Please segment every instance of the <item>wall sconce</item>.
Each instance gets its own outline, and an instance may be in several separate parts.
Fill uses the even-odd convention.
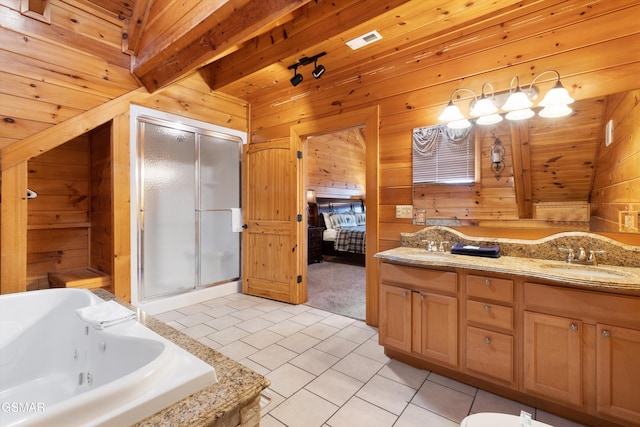
[[[306,193],[307,203],[309,204],[313,204],[317,203],[315,190],[311,189],[308,189]]]
[[[499,138],[495,138],[494,143],[491,148],[491,169],[494,173],[496,180],[500,179],[502,171],[506,168],[503,160],[505,151],[503,147]]]
[[[548,70],[541,73],[534,78],[527,90],[523,91],[520,85],[519,77],[515,76],[511,81],[507,98],[500,109],[506,112],[505,118],[509,120],[524,120],[536,115],[531,108],[533,104],[532,100],[537,98],[538,92],[533,84],[543,75],[550,73],[556,74],[556,82],[553,88],[549,90],[545,96],[537,105],[543,109],[538,113],[540,117],[549,118],[562,117],[571,114],[572,110],[568,105],[574,102],[560,82],[560,74],[555,70]],[[456,89],[451,95],[449,103],[438,119],[446,123],[449,128],[462,128],[471,126],[471,122],[463,115],[458,107],[454,105],[453,98],[460,91],[468,91],[473,95],[474,99],[471,104],[470,116],[476,117],[475,123],[481,125],[488,125],[498,123],[503,119],[496,104],[497,98],[502,97],[495,94],[493,86],[486,81],[482,86],[480,98],[471,89],[465,88]],[[485,86],[492,90],[489,98],[485,92]]]
[[[300,58],[298,62],[287,67],[294,70],[294,76],[289,80],[294,87],[303,81],[303,76],[297,73],[297,68],[301,66],[305,66],[314,63],[314,69],[311,75],[316,79],[318,79],[325,73],[326,69],[323,65],[318,65],[317,62],[318,58],[326,55],[326,52],[322,52],[318,54],[311,57],[304,57]]]

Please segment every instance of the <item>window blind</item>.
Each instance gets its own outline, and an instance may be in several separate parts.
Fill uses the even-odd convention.
[[[474,132],[472,128],[456,130],[447,128],[445,124],[436,126],[417,128],[413,130],[413,184],[466,184],[475,182],[475,153]]]

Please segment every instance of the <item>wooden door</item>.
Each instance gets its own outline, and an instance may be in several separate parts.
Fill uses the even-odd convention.
[[[430,293],[420,292],[419,296],[420,304],[420,309],[421,347],[420,353],[428,358],[448,364],[452,366],[458,366],[458,353],[457,355],[458,331],[457,298],[453,297]]]
[[[404,288],[382,284],[380,288],[380,317],[379,340],[381,345],[407,352],[411,352],[411,298],[412,292]]]
[[[615,417],[630,422],[638,422],[640,418],[640,399],[637,385],[640,381],[640,365],[637,360],[640,355],[640,330],[597,324],[596,358],[597,382],[597,409],[599,413]]]
[[[243,234],[242,287],[243,293],[296,304],[304,303],[307,299],[306,279],[302,278],[302,266],[305,262],[304,255],[304,238],[302,216],[302,192],[300,182],[299,147],[288,138],[262,143],[249,144],[244,147],[243,164],[243,213],[245,228]]]
[[[580,406],[582,402],[582,322],[567,318],[525,311],[524,316],[524,387],[527,392],[533,392],[543,395],[547,398],[561,401]]]

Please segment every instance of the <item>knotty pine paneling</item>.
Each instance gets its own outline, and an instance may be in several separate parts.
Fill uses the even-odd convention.
[[[310,137],[307,141],[307,189],[315,189],[317,197],[337,197],[341,198],[360,197],[366,195],[366,151],[355,133],[361,131],[357,130],[348,130],[341,133]]]
[[[86,266],[89,260],[90,220],[90,153],[88,136],[84,135],[28,161],[28,187],[38,193],[38,198],[28,200],[27,265],[27,285],[30,289],[43,287],[43,281],[49,271]]]
[[[114,22],[112,16],[105,11],[101,14],[97,9],[85,10],[87,5],[80,2],[52,2],[51,25],[20,15],[19,2],[0,0],[0,111],[5,120],[0,120],[0,148],[26,138],[139,87],[138,83],[129,70],[131,57],[121,51],[121,38],[123,22]]]
[[[112,185],[111,132],[111,122],[89,132],[90,146],[90,160],[91,170],[90,175],[91,197],[90,213],[91,225],[90,259],[89,266],[111,275],[112,271],[113,249],[112,200],[113,190]]]
[[[633,210],[640,211],[640,154],[640,89],[610,97],[603,125],[599,132],[604,136],[604,126],[608,120],[613,120],[613,139],[610,146],[606,146],[602,136],[598,149],[598,157],[596,163],[591,212],[592,216],[591,224],[594,231],[618,231],[619,211]]]
[[[381,112],[378,170],[380,228],[385,235],[380,241],[399,241],[399,232],[417,230],[408,220],[395,218],[395,204],[413,204],[411,181],[411,129],[435,124],[452,91],[461,87],[468,87],[479,92],[482,82],[491,81],[499,92],[507,89],[513,76],[519,76],[524,89],[540,71],[557,68],[565,86],[578,101],[572,105],[575,113],[570,117],[552,120],[535,119],[528,122],[531,138],[520,142],[530,151],[524,158],[527,162],[519,172],[525,179],[522,188],[530,192],[520,203],[530,204],[534,201],[589,200],[604,97],[622,87],[628,89],[639,85],[633,76],[640,68],[640,62],[629,59],[629,45],[639,37],[636,23],[629,15],[640,10],[633,2],[619,3],[572,1],[552,4],[541,10],[503,15],[504,19],[487,28],[471,27],[453,36],[418,41],[411,47],[403,45],[396,55],[390,53],[333,74],[328,72],[311,86],[304,82],[294,89],[285,84],[269,88],[269,96],[252,97],[252,142],[287,136],[291,125],[303,121],[339,115],[343,112],[378,104]],[[529,219],[531,209],[522,209],[525,217],[520,219],[514,181],[514,166],[509,125],[505,122],[488,130],[481,147],[481,176],[477,191],[468,191],[461,200],[450,201],[446,195],[432,197],[429,202],[432,213],[459,218],[464,225],[479,224],[510,228],[512,236],[528,234],[518,228],[535,228],[537,223]],[[490,169],[489,150],[493,140],[491,133],[499,137],[506,151],[505,159],[506,167],[497,181]],[[584,229],[584,224],[539,224],[539,229]],[[536,84],[543,94],[550,86],[551,74]],[[456,101],[464,111],[468,109],[469,98]]]

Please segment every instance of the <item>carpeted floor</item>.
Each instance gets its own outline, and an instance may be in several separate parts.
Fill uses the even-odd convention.
[[[335,262],[323,261],[325,262],[308,265],[308,300],[307,305],[334,313],[365,321],[366,310],[365,270],[363,266]]]

